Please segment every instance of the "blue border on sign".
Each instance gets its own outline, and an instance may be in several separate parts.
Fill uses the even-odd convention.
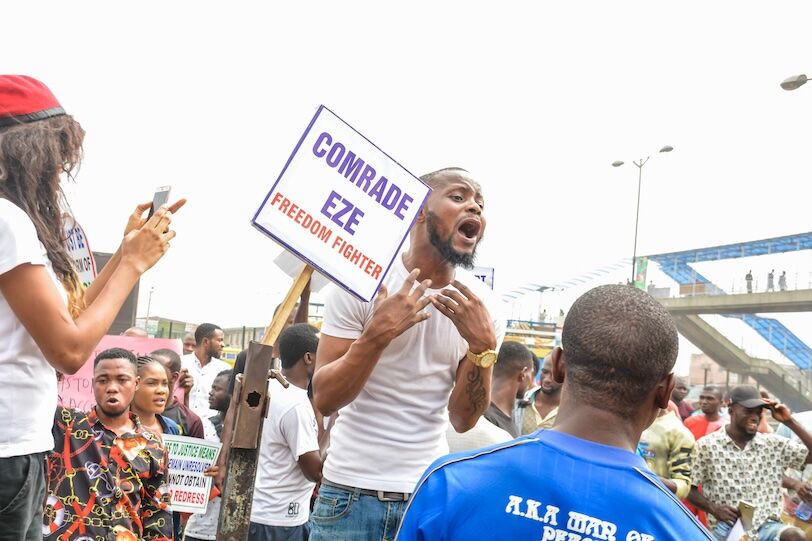
[[[253,217],[251,222],[254,227],[280,244],[286,249],[303,261],[331,279],[335,283],[360,300],[369,303],[377,293],[382,282],[388,274],[395,258],[401,256],[401,248],[413,226],[419,213],[431,192],[431,188],[397,161],[334,112],[322,104],[318,109],[305,130],[270,190]],[[400,241],[394,255],[388,263],[384,272],[379,280],[371,298],[367,299],[345,284],[336,276],[328,272],[292,247],[286,242],[257,223],[257,218],[276,188],[319,116],[324,109],[368,142],[407,173],[425,186],[428,190],[404,236]]]

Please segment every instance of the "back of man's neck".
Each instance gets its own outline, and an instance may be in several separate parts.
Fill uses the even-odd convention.
[[[284,369],[284,367],[281,371],[283,376],[292,384],[301,389],[307,389],[308,381],[308,376],[297,373],[297,371],[293,369]]]
[[[491,400],[493,405],[503,413],[508,416],[512,416],[515,403],[516,394],[518,390],[516,386],[509,383],[504,383],[497,380],[493,384],[492,398]]]
[[[584,404],[576,405],[568,404],[565,411],[560,409],[556,422],[552,430],[558,431],[588,441],[618,448],[635,453],[642,431],[637,429],[632,422],[604,409],[598,408]]]

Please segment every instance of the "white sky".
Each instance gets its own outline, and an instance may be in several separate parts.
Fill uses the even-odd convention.
[[[261,3],[141,2],[137,4],[16,2],[4,6],[0,43],[0,72],[30,74],[44,81],[87,130],[85,162],[76,185],[69,190],[72,207],[96,251],[114,251],[128,213],[137,202],[150,200],[154,187],[167,184],[190,201],[173,223],[179,234],[166,258],[142,279],[140,316],[145,314],[148,288],[155,286],[151,313],[191,321],[209,320],[224,325],[266,325],[290,282],[270,265],[280,249],[248,224],[319,103],[326,104],[416,175],[448,165],[466,166],[483,182],[487,203],[488,230],[478,264],[496,267],[497,290],[507,290],[525,282],[558,280],[631,255],[637,173],[630,160],[655,152],[644,170],[638,253],[656,253],[809,231],[812,86],[785,93],[777,84],[787,76],[812,70],[811,6],[804,2],[590,2],[541,4],[472,2],[342,3],[317,2],[279,7]],[[675,146],[671,154],[655,154],[665,143]],[[609,164],[619,158],[628,164],[615,170]],[[736,269],[722,281],[733,281],[741,272]]]

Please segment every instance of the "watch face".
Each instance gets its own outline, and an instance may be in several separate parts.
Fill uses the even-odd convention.
[[[482,355],[480,359],[480,366],[487,368],[491,366],[496,362],[497,358],[497,354],[491,351]]]

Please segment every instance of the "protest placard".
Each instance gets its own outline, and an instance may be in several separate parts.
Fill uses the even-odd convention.
[[[176,512],[199,513],[206,513],[212,481],[211,477],[206,476],[202,473],[215,463],[220,452],[221,444],[190,437],[164,434],[163,440],[166,447],[168,458],[168,482],[172,511]]]
[[[89,243],[82,227],[72,218],[68,217],[65,221],[66,235],[66,244],[68,252],[80,279],[84,287],[88,287],[95,278],[97,274],[95,262]]]
[[[352,294],[365,302],[372,299],[403,243],[431,189],[334,113],[322,105],[318,109],[273,186],[253,218],[253,225]]]
[[[486,267],[476,266],[472,271],[475,277],[483,282],[488,285],[490,289],[494,289],[494,279],[495,269],[490,267]]]
[[[81,369],[73,375],[63,375],[58,385],[59,403],[66,407],[73,408],[83,411],[87,411],[95,405],[95,401],[92,388],[93,370],[93,360],[100,352],[113,347],[119,347],[131,351],[137,355],[146,355],[155,350],[166,348],[181,354],[182,350],[181,341],[176,339],[154,339],[137,337],[113,336],[107,336],[103,337]]]

